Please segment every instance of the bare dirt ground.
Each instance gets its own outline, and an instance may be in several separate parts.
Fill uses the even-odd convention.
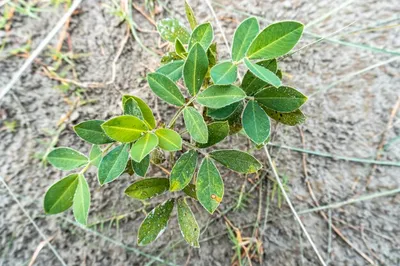
[[[136,243],[137,228],[144,217],[142,204],[124,196],[123,191],[136,177],[125,176],[100,189],[93,169],[88,175],[92,197],[88,228],[81,228],[74,221],[70,211],[57,216],[45,216],[41,205],[46,188],[66,174],[48,166],[44,168],[39,159],[52,146],[70,146],[86,153],[90,147],[73,134],[72,125],[87,119],[105,119],[120,113],[120,94],[134,94],[146,99],[157,111],[158,118],[169,118],[175,109],[156,100],[145,82],[146,73],[158,66],[159,59],[142,48],[130,35],[115,65],[116,77],[112,80],[113,62],[127,34],[126,24],[109,11],[113,1],[83,1],[78,12],[72,16],[62,50],[84,55],[74,60],[74,71],[67,71],[67,78],[84,82],[111,83],[100,88],[86,88],[72,85],[70,90],[60,90],[60,82],[44,75],[43,65],[52,65],[51,49],[45,50],[0,103],[0,173],[27,213],[50,240],[51,244],[67,265],[162,265],[168,263],[182,265],[230,265],[236,258],[234,246],[228,235],[226,220],[230,221],[250,241],[262,244],[262,262],[254,257],[252,263],[266,265],[319,265],[318,260],[284,201],[279,209],[276,197],[271,199],[274,178],[266,164],[267,179],[251,175],[246,178],[228,171],[223,173],[226,190],[224,200],[220,207],[221,214],[209,215],[199,207],[194,212],[203,230],[200,249],[192,249],[182,242],[178,227],[173,218],[165,234],[149,247],[138,247]],[[213,1],[213,8],[229,41],[238,23],[246,17],[245,12],[260,16],[263,27],[271,21],[294,19],[308,25],[303,39],[297,48],[313,43],[317,35],[327,36],[353,23],[327,40],[310,46],[279,62],[285,73],[283,80],[311,97],[303,110],[309,118],[300,128],[275,126],[272,141],[276,145],[269,148],[280,174],[287,178],[288,191],[296,210],[302,211],[321,205],[361,198],[356,203],[299,215],[328,265],[400,265],[400,195],[395,191],[389,195],[365,199],[364,196],[400,188],[400,167],[341,160],[337,156],[387,161],[400,164],[400,112],[393,112],[400,97],[400,57],[399,0],[368,1],[230,1]],[[58,265],[62,264],[47,244],[41,249],[43,239],[2,183],[0,189],[0,265],[28,265],[36,249],[40,251],[35,260],[36,265]],[[38,13],[37,19],[15,13],[10,31],[0,31],[1,45],[6,42],[0,53],[0,88],[4,86],[26,58],[8,55],[31,40],[31,45],[34,49],[65,12],[63,5]],[[132,17],[142,31],[137,32],[146,47],[159,52],[160,39],[153,25],[134,9]],[[213,21],[221,58],[228,54],[221,34],[206,2],[192,0],[191,4],[200,21]],[[183,1],[160,1],[164,6],[155,19],[171,16],[184,19]],[[219,147],[238,147],[246,151],[249,146],[240,135],[228,137]],[[293,147],[336,155],[331,157],[295,152]],[[232,210],[239,198],[240,191],[244,191],[245,206]],[[254,152],[259,159],[266,162],[262,150]],[[152,168],[149,176],[161,174],[157,168]],[[50,44],[54,48],[60,39],[58,35]],[[9,124],[16,121],[15,131]],[[249,265],[245,258],[242,264]]]

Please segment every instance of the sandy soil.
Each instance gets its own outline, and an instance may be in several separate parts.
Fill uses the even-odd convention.
[[[84,230],[73,222],[72,212],[50,217],[44,215],[42,207],[43,196],[48,186],[66,174],[48,166],[43,167],[37,157],[45,152],[53,139],[59,120],[72,110],[56,143],[57,146],[70,146],[86,153],[91,148],[73,134],[72,125],[87,119],[104,119],[120,113],[119,101],[122,94],[134,94],[146,99],[155,107],[160,118],[169,118],[175,110],[157,100],[150,91],[144,79],[147,72],[158,67],[158,58],[145,51],[130,37],[116,65],[117,74],[114,82],[102,88],[78,89],[64,93],[54,88],[60,83],[44,76],[39,63],[33,64],[0,104],[0,173],[28,213],[48,237],[52,237],[51,243],[68,265],[145,265],[148,261],[160,266],[166,262],[181,265],[229,265],[236,252],[228,236],[224,219],[217,215],[211,217],[199,207],[194,211],[199,223],[205,229],[201,237],[201,249],[192,249],[182,242],[178,226],[173,218],[165,234],[150,247],[138,247],[136,243],[137,228],[145,215],[139,211],[141,204],[124,196],[123,191],[136,177],[123,176],[115,182],[100,189],[93,169],[87,176],[91,187],[92,201],[89,222],[98,224]],[[384,27],[398,24],[398,1],[355,1],[329,17],[323,16],[340,5],[341,1],[221,1],[224,8],[214,4],[215,10],[229,41],[237,24],[246,17],[233,9],[260,15],[263,27],[270,21],[294,19],[305,23],[318,22],[308,28],[298,48],[315,41],[310,33],[326,36],[351,23],[355,23],[333,38],[364,46],[359,47],[327,41],[315,44],[282,61],[281,66],[285,72],[285,82],[298,88],[311,97],[303,110],[309,117],[301,129],[304,133],[304,149],[357,158],[375,159],[383,135],[385,148],[380,154],[380,160],[400,162],[400,142],[393,141],[400,133],[399,114],[394,115],[392,127],[386,130],[394,106],[400,95],[400,62],[395,60],[357,75],[350,74],[397,56],[393,51],[400,51],[400,32],[398,27]],[[399,221],[400,217],[400,196],[396,194],[364,201],[334,209],[330,212],[331,224],[316,212],[300,216],[322,255],[330,265],[369,265],[368,258],[378,265],[400,265]],[[271,152],[281,175],[287,176],[290,197],[298,211],[315,207],[306,183],[310,181],[316,199],[322,205],[393,189],[400,187],[399,168],[392,166],[376,166],[305,154],[307,180],[304,175],[302,154],[286,149],[271,147]],[[318,265],[318,260],[285,203],[279,209],[275,199],[267,205],[273,184],[264,180],[256,188],[252,189],[257,177],[251,175],[247,182],[243,176],[223,171],[226,190],[221,212],[234,206],[243,183],[248,197],[248,207],[226,213],[226,217],[237,227],[241,228],[243,237],[252,237],[254,223],[260,210],[258,238],[263,244],[263,265]],[[112,78],[112,63],[126,34],[125,25],[112,15],[104,4],[111,5],[111,1],[84,1],[78,14],[73,16],[69,30],[72,47],[75,54],[84,53],[89,55],[75,60],[77,76],[81,82],[107,83]],[[36,249],[43,240],[3,185],[0,185],[0,265],[27,265]],[[23,58],[2,56],[26,42],[29,35],[35,48],[65,11],[61,7],[39,14],[39,20],[16,14],[8,44],[1,53],[0,66],[0,87],[4,86],[23,62]],[[303,148],[299,128],[274,127],[273,143]],[[59,261],[46,245],[36,259],[36,265],[60,265]],[[205,1],[193,1],[193,8],[201,21],[214,21]],[[160,46],[157,33],[138,33],[145,45],[155,50]],[[219,146],[249,149],[243,137],[233,135]],[[183,1],[164,1],[175,17],[184,18]],[[134,12],[134,19],[142,29],[154,30],[152,26],[139,12]],[[215,25],[216,37],[220,45],[220,58],[227,55],[221,33]],[[17,128],[13,133],[4,126],[6,122],[17,121]],[[48,49],[38,59],[45,63],[51,62]],[[107,217],[129,213],[118,221],[108,222]],[[80,91],[80,103],[89,102],[74,108],[67,101],[74,102],[78,97]],[[256,151],[257,158],[266,161],[262,151]],[[337,228],[343,237],[330,230],[330,224]],[[169,16],[168,11],[164,10],[156,19]],[[159,175],[158,169],[153,168],[150,175]],[[5,38],[5,32],[0,32],[0,38]],[[58,40],[54,39],[50,44],[54,46]],[[154,261],[155,256],[164,261]],[[374,50],[365,46],[380,48]]]

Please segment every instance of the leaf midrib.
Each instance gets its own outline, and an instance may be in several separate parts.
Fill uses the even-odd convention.
[[[259,51],[263,51],[263,50],[268,48],[276,42],[282,39],[287,37],[287,36],[292,34],[296,31],[301,27],[303,26],[301,24],[300,26],[296,28],[296,29],[292,31],[287,34],[284,35],[263,47],[256,51],[250,55],[247,56],[251,57],[255,54],[257,54],[261,52]],[[255,40],[257,39],[260,34],[262,34],[262,32],[257,36],[256,35]]]
[[[57,206],[58,202],[62,199],[60,198],[63,198],[67,191],[69,191],[69,190],[74,183],[78,180],[78,174],[77,176],[73,182],[71,182],[67,189],[64,190],[64,191],[52,206],[49,210],[48,212],[50,213],[52,209],[53,210],[54,207]]]

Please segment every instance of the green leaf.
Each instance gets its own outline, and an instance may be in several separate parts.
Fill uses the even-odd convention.
[[[187,204],[184,199],[180,198],[182,199],[178,199],[177,203],[178,217],[179,227],[184,238],[187,243],[194,247],[199,248],[199,241],[198,241],[200,234],[200,229],[196,220],[190,208]]]
[[[208,212],[212,214],[216,209],[219,205],[222,200],[224,192],[224,186],[223,181],[218,170],[213,162],[210,158],[206,157],[203,160],[199,169],[196,184],[197,197],[200,203]]]
[[[197,160],[198,156],[197,152],[193,150],[189,150],[180,157],[177,161],[172,169],[170,177],[170,191],[179,191],[185,188],[191,181],[195,171],[197,164]]]
[[[155,71],[162,74],[163,74],[175,82],[179,80],[182,76],[182,73],[184,62],[183,60],[175,60],[177,61],[173,61],[167,64],[162,66]]]
[[[137,162],[141,162],[150,152],[158,146],[159,140],[158,142],[158,137],[153,133],[148,132],[144,135],[132,145],[132,147],[130,151],[130,154],[132,159]]]
[[[216,65],[211,68],[211,70],[210,74],[214,84],[219,85],[227,85],[231,84],[236,81],[237,77],[237,66],[231,62],[227,62],[223,62]]]
[[[189,23],[192,30],[197,27],[197,21],[193,11],[191,7],[188,3],[189,2],[185,1],[185,12]]]
[[[116,147],[106,154],[102,160],[99,167],[98,172],[98,179],[101,186],[112,181],[119,177],[124,171],[126,167],[127,163],[129,159],[129,144],[125,144]]]
[[[168,190],[169,186],[169,180],[166,178],[145,178],[147,179],[142,179],[137,181],[132,184],[125,190],[125,194],[132,198],[142,200],[150,199],[163,193]]]
[[[175,50],[176,54],[183,58],[185,58],[187,56],[187,52],[181,41],[178,39],[176,39],[175,44]]]
[[[147,75],[147,79],[150,87],[155,94],[163,100],[169,103],[177,106],[181,106],[185,104],[185,100],[184,97],[175,83],[170,79],[166,76],[160,73],[155,72]]]
[[[262,90],[255,95],[255,100],[264,106],[272,110],[284,113],[293,112],[301,106],[307,101],[307,97],[295,89],[290,87],[282,86],[283,87],[276,88],[272,87],[268,87]]]
[[[176,52],[167,52],[167,53],[163,55],[160,61],[161,61],[161,64],[166,64],[173,61],[178,60],[182,60],[182,56],[177,54]]]
[[[242,115],[244,108],[244,103],[242,102],[241,101],[237,108],[231,116],[229,116],[227,120],[229,124],[229,133],[230,135],[235,134],[241,131],[242,127]]]
[[[122,101],[124,104],[126,100],[130,98],[133,98],[136,102],[141,110],[144,119],[149,128],[151,129],[155,128],[156,124],[156,122],[152,111],[148,105],[141,99],[139,97],[127,95],[124,95],[122,99]]]
[[[269,137],[270,133],[270,122],[269,118],[263,109],[253,100],[248,102],[248,103],[243,113],[242,118],[242,122],[244,130],[247,136],[254,142],[259,145],[263,143]]]
[[[182,149],[182,140],[179,134],[173,130],[169,129],[162,128],[156,130],[155,133],[158,136],[159,140],[159,147],[162,149],[169,151],[177,151]]]
[[[44,209],[47,214],[55,214],[60,213],[70,208],[73,204],[73,200],[76,189],[78,185],[78,174],[71,174],[58,181],[51,186],[47,191],[44,198]]]
[[[242,81],[241,87],[246,93],[246,94],[250,96],[256,93],[263,88],[270,85],[266,82],[256,77],[251,71],[247,71]],[[268,69],[269,70],[274,73],[278,72],[277,71],[277,61],[274,59],[270,60],[264,60],[256,63],[256,64]]]
[[[188,184],[182,191],[187,195],[196,200],[199,200],[197,199],[196,190],[196,186],[193,184]]]
[[[145,177],[146,174],[150,164],[150,155],[147,155],[143,160],[138,163],[132,160],[131,159],[131,164],[134,172],[139,176]]]
[[[129,115],[134,116],[142,120],[144,119],[143,116],[142,112],[138,104],[133,98],[129,98],[124,102],[123,107],[124,115]]]
[[[292,21],[285,21],[276,23],[270,25],[266,28],[254,39],[249,48],[247,52],[247,56],[251,59],[269,59],[276,58],[285,54],[289,52],[296,44],[301,37],[303,31],[304,25],[298,22]]]
[[[207,116],[211,117],[214,120],[225,120],[229,117],[238,109],[240,105],[244,105],[243,104],[242,102],[238,102],[234,103],[224,107],[216,109],[210,108],[207,109]]]
[[[275,87],[279,87],[281,84],[281,80],[272,72],[266,68],[263,67],[254,63],[253,63],[246,58],[244,58],[244,61],[249,70],[257,77],[262,80]]]
[[[140,226],[138,234],[138,245],[143,246],[149,244],[157,239],[165,230],[168,224],[168,221],[172,212],[174,205],[174,199],[171,199],[157,206],[149,213]]]
[[[235,31],[233,39],[232,50],[232,60],[237,62],[244,58],[249,47],[252,42],[257,35],[259,31],[259,25],[257,19],[254,17],[250,17],[242,22]]]
[[[286,125],[293,126],[304,123],[306,119],[306,116],[298,109],[292,112],[288,113],[283,113],[272,110],[265,107],[263,107],[264,110],[267,114],[270,117],[278,122],[279,122]]]
[[[222,150],[214,151],[210,153],[210,157],[217,161],[228,168],[237,172],[242,173],[253,173],[258,171],[262,166],[258,160],[248,153],[237,150],[233,150],[227,149],[229,150]]]
[[[133,116],[127,115],[119,116],[110,119],[103,123],[102,127],[105,133],[111,138],[115,140],[120,142],[127,143],[132,142],[139,138],[143,132],[147,132],[148,128],[144,122],[138,118]]]
[[[73,127],[74,130],[79,137],[88,142],[92,144],[105,144],[115,142],[106,135],[101,126],[104,122],[103,120],[88,120],[90,121],[85,121],[78,124]]]
[[[172,42],[174,43],[176,39],[179,39],[182,43],[187,44],[189,39],[190,35],[187,30],[177,19],[172,19],[168,18],[162,20],[157,23],[157,29],[161,37],[162,38],[167,41]]]
[[[201,87],[203,83],[206,74],[208,70],[208,61],[206,53],[200,44],[196,43],[190,50],[187,58],[185,63],[183,67],[183,75],[186,87],[188,88],[189,93],[193,96],[197,94]]]
[[[90,205],[90,190],[87,182],[83,174],[79,174],[78,177],[78,183],[73,200],[73,211],[76,221],[80,223],[81,224],[86,225],[88,217]]]
[[[276,74],[282,81],[283,76],[282,72],[279,68],[276,73]]]
[[[214,36],[212,25],[209,23],[205,23],[197,26],[193,31],[190,37],[188,46],[190,51],[190,49],[196,44],[194,43],[200,43],[204,50],[207,51],[213,40]]]
[[[195,108],[191,107],[184,108],[183,115],[186,128],[190,135],[196,142],[203,143],[207,143],[208,139],[208,133],[207,126],[203,118],[203,117]]]
[[[89,154],[89,158],[90,162],[93,166],[98,167],[101,161],[102,157],[102,152],[101,148],[97,145],[93,145],[91,149]]]
[[[88,163],[88,159],[86,156],[79,152],[73,149],[65,147],[59,147],[61,148],[56,148],[54,149],[48,154],[47,159],[50,164],[59,169],[67,171],[75,169],[80,167]]]
[[[218,61],[217,44],[216,42],[213,42],[210,46],[208,50],[207,49],[207,53],[209,68],[212,68],[215,64],[216,66],[217,61]],[[209,77],[209,72],[208,72],[206,76],[207,77]]]
[[[197,143],[196,146],[200,148],[204,148],[212,146],[221,141],[227,137],[229,133],[229,126],[228,121],[220,121],[222,122],[217,122],[211,123],[207,125],[208,131],[208,142],[204,144],[200,143]]]
[[[210,108],[221,108],[236,102],[240,101],[246,97],[246,95],[243,90],[236,86],[232,85],[212,85],[198,95],[197,100],[198,103]]]

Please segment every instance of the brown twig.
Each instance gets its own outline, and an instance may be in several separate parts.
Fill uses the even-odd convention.
[[[150,17],[138,6],[134,3],[132,3],[132,5],[134,8],[135,9],[147,19],[152,25],[156,27],[156,24],[154,20]]]
[[[331,225],[334,232],[348,245],[353,249],[363,258],[369,263],[373,265],[376,265],[374,261],[358,248],[347,238],[346,238],[340,230],[332,223]],[[303,157],[303,165],[304,174],[306,177],[305,181],[310,195],[313,201],[315,206],[318,207],[320,206],[319,202],[316,197],[313,191],[311,183],[307,178],[308,174],[307,175],[306,159]],[[301,140],[302,140],[303,148],[305,148],[305,140],[304,135],[302,129],[298,127],[300,132]],[[319,213],[323,218],[326,222],[329,222],[329,219],[325,212],[321,211]],[[307,155],[303,154],[303,156]]]
[[[52,236],[47,239],[42,241],[41,241],[35,250],[34,254],[33,254],[28,266],[33,266],[35,262],[35,261],[38,256],[40,252],[47,243],[54,239],[55,236]]]
[[[67,35],[71,19],[72,15],[66,21],[63,28],[60,34],[60,36],[55,49],[57,53],[60,53],[65,39]],[[56,55],[53,55],[53,60],[55,60],[57,59]]]
[[[124,38],[121,42],[119,49],[112,63],[112,75],[111,79],[105,84],[111,85],[109,84],[113,84],[116,78],[116,65],[119,59],[130,36],[130,31],[128,26],[127,28],[127,32]]]
[[[105,84],[101,83],[93,82],[83,82],[77,81],[72,79],[62,78],[50,72],[46,66],[42,66],[42,69],[44,73],[48,78],[59,81],[65,83],[73,84],[74,85],[81,88],[101,88],[105,87]]]
[[[389,119],[385,130],[381,136],[381,139],[378,146],[376,153],[375,160],[377,160],[381,159],[382,155],[382,151],[386,140],[386,135],[390,128],[392,127],[394,118],[400,107],[400,96],[398,96],[397,100],[391,111]],[[373,178],[373,176],[378,165],[374,164],[371,169],[370,173],[367,179],[367,182],[365,187],[367,190]]]

